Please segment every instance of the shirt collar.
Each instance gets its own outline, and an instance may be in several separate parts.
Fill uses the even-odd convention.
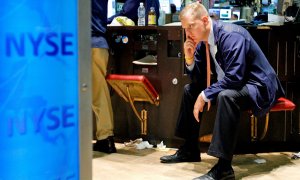
[[[213,27],[212,19],[210,17],[211,25],[210,32],[208,38],[208,44],[212,46],[216,45],[215,44],[214,41],[215,43],[214,39],[215,40],[214,38]]]

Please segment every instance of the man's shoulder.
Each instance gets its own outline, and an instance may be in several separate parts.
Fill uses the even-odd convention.
[[[236,29],[242,30],[240,29],[245,30],[246,30],[245,28],[240,25],[228,22],[225,22],[221,20],[212,21],[214,22],[214,28],[228,30],[238,30]]]
[[[218,36],[223,36],[227,34],[227,35],[235,33],[241,35],[245,37],[248,36],[249,33],[248,32],[245,28],[239,25],[226,22],[219,21],[215,21],[214,23],[214,27],[213,27],[215,34],[216,32]]]

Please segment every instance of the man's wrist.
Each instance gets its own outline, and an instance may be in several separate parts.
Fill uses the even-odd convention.
[[[193,63],[194,59],[194,57],[185,57],[186,64],[191,65]]]
[[[203,90],[200,94],[205,102],[208,102],[209,100],[206,96]]]

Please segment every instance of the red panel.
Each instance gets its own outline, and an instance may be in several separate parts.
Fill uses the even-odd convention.
[[[295,109],[295,104],[291,101],[283,97],[280,97],[277,101],[277,103],[272,107],[270,111],[272,112],[273,111],[291,111]]]
[[[158,101],[159,99],[159,95],[155,89],[149,81],[144,75],[126,75],[114,74],[110,74],[105,78],[109,81],[117,81],[126,83],[127,82],[137,82],[144,85],[144,86],[150,93],[152,97],[150,98],[153,99],[154,101]]]

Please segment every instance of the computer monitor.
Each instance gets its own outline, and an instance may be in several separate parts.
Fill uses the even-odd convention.
[[[176,6],[176,10],[179,11],[180,11],[182,0],[170,0],[170,4],[174,4]]]
[[[268,6],[262,6],[261,9],[261,13],[264,14],[268,14]]]
[[[231,10],[232,9],[220,9],[220,19],[223,20],[227,20],[231,19],[231,13],[232,15]]]
[[[212,18],[219,19],[220,19],[220,9],[218,8],[213,8],[209,9],[209,14]]]
[[[108,2],[107,17],[110,17],[116,14],[116,1],[114,0],[109,0]]]
[[[163,11],[167,14],[170,14],[171,13],[170,4],[170,0],[159,0],[160,6]]]
[[[236,15],[237,17],[238,18],[233,20],[240,20],[241,18],[241,11],[240,7],[234,7],[230,10],[232,10],[232,15]]]
[[[234,14],[238,17],[237,18],[236,20],[240,20],[240,11],[238,10],[236,10],[231,13]]]
[[[268,0],[262,0],[261,3],[263,6],[267,6],[268,4]]]

